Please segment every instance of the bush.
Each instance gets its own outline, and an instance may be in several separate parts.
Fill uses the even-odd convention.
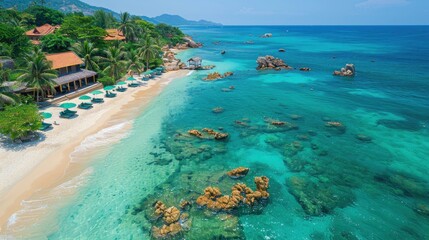
[[[4,111],[0,111],[0,134],[8,136],[13,140],[26,136],[32,132],[37,130],[41,127],[42,123],[42,118],[38,111],[38,107],[34,104],[22,104],[20,105],[6,106]]]
[[[110,77],[106,76],[104,77],[102,77],[98,79],[99,82],[103,84],[104,88],[106,86],[114,85],[116,83],[114,79]]]

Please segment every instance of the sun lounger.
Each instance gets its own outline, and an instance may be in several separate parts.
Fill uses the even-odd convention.
[[[124,92],[128,89],[126,88],[124,88],[120,87],[122,88],[117,88],[116,91],[119,92]]]
[[[52,124],[48,123],[42,122],[42,125],[39,129],[39,130],[44,131],[50,128],[51,128]]]
[[[74,111],[72,110],[67,109],[63,111],[66,113],[72,114],[76,114],[77,112],[78,111]]]
[[[93,107],[93,104],[91,103],[82,103],[78,105],[78,108],[83,109],[89,109]]]
[[[131,83],[127,85],[130,87],[133,87],[134,88],[139,86],[139,84],[135,83]]]
[[[63,118],[70,118],[76,115],[75,114],[75,113],[68,112],[64,111],[60,112],[60,117]]]
[[[91,102],[96,103],[103,103],[104,101],[104,99],[102,98],[93,98],[91,101]]]
[[[106,93],[105,96],[107,98],[112,98],[116,97],[117,94],[109,92],[110,93]]]

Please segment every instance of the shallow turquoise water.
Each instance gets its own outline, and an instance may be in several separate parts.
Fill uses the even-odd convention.
[[[245,166],[251,169],[247,177],[241,180],[254,189],[253,177],[265,175],[270,178],[269,201],[253,208],[243,207],[231,213],[231,221],[222,221],[223,213],[215,214],[195,206],[189,212],[193,221],[191,229],[179,238],[194,239],[428,239],[429,212],[417,211],[429,207],[429,131],[429,76],[428,72],[429,48],[426,43],[429,36],[429,27],[224,27],[220,28],[185,28],[185,32],[204,43],[204,48],[183,52],[180,57],[185,60],[194,55],[202,56],[205,64],[215,64],[218,72],[234,71],[233,77],[213,82],[205,82],[201,80],[208,72],[197,72],[188,77],[171,83],[144,114],[135,120],[131,132],[103,156],[91,165],[92,174],[71,202],[60,209],[55,224],[37,227],[33,234],[46,236],[51,239],[150,239],[150,227],[161,224],[150,218],[154,200],[162,200],[168,205],[178,205],[182,199],[194,201],[206,186],[218,186],[225,194],[236,181],[223,177],[226,171],[239,166]],[[205,127],[220,128],[231,135],[227,142],[183,140],[176,133]],[[312,72],[286,71],[256,71],[256,57],[268,54],[282,58],[293,67],[311,67]],[[355,63],[358,75],[351,79],[330,76],[333,70],[341,68],[347,63]],[[286,131],[270,127],[263,120],[267,117],[297,124],[299,129]],[[346,128],[342,131],[325,127],[327,120],[342,122]],[[372,138],[371,143],[357,140],[356,134],[363,134]],[[233,122],[245,119],[251,127],[239,127]],[[257,37],[266,32],[273,32],[274,38],[264,39]],[[225,111],[219,114],[212,113],[213,107],[223,107]],[[293,141],[299,141],[303,148],[296,149],[290,146]],[[232,85],[236,88],[228,93],[221,90]],[[286,48],[286,53],[278,53],[278,48]],[[251,39],[255,44],[243,44]],[[228,52],[224,55],[220,54],[221,49]],[[295,121],[291,115],[300,115]]]

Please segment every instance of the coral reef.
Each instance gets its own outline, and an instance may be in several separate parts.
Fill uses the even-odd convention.
[[[190,226],[189,222],[188,224],[189,216],[185,213],[181,213],[180,210],[173,206],[168,208],[166,206],[163,202],[157,201],[155,204],[155,213],[158,217],[162,217],[164,223],[162,227],[158,227],[154,226],[152,228],[152,236],[157,239],[163,239],[173,237],[180,233],[184,230],[188,230]],[[182,227],[182,225],[187,227]]]
[[[231,195],[223,195],[219,189],[215,187],[208,187],[204,190],[204,194],[198,197],[196,201],[197,204],[202,207],[204,206],[211,210],[218,211],[229,211],[239,207],[241,203],[248,205],[252,205],[260,200],[268,198],[269,194],[267,190],[269,186],[269,179],[264,176],[260,177],[255,177],[254,181],[256,185],[256,190],[254,191],[242,183],[238,183],[233,186],[231,190]]]
[[[223,140],[228,138],[230,134],[226,133],[218,132],[212,129],[208,128],[203,128],[202,131],[201,131],[194,129],[188,131],[188,135],[189,133],[192,137],[193,136],[203,139],[208,139]],[[203,134],[204,133],[206,134]]]
[[[336,208],[341,208],[345,207],[350,204],[354,201],[354,196],[350,189],[348,188],[338,186],[334,187],[329,184],[318,182],[320,183],[315,183],[308,178],[293,176],[287,182],[288,190],[295,198],[301,206],[306,214],[313,216],[320,216],[332,212]]]
[[[227,173],[228,176],[235,179],[236,178],[241,178],[246,176],[250,169],[248,168],[243,167],[240,167],[236,168],[228,172]]]

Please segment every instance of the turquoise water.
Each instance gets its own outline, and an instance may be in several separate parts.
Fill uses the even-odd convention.
[[[204,43],[204,47],[183,52],[180,56],[183,60],[196,55],[204,58],[204,64],[215,64],[218,72],[234,71],[234,76],[214,82],[201,81],[208,72],[201,71],[171,83],[146,111],[134,121],[132,131],[90,165],[91,174],[70,202],[58,210],[54,223],[35,227],[32,234],[50,239],[150,239],[150,227],[163,225],[153,217],[153,203],[158,199],[170,206],[178,206],[181,200],[195,201],[207,186],[217,186],[227,195],[234,183],[243,182],[254,189],[253,177],[266,176],[270,178],[269,199],[251,207],[243,206],[231,212],[216,213],[198,207],[194,202],[189,212],[192,222],[191,229],[176,239],[429,239],[429,132],[427,126],[429,122],[429,64],[429,27],[225,27],[221,28],[184,28],[185,32]],[[268,54],[281,58],[294,68],[311,67],[311,72],[289,71],[256,71],[256,57]],[[201,129],[205,127],[219,129],[230,134],[228,141],[199,140],[178,135],[192,129]],[[332,77],[331,73],[347,63],[354,63],[358,74],[353,78]],[[225,172],[240,165],[250,168],[249,174],[241,180],[232,180],[225,176]],[[289,130],[271,126],[265,121],[269,118],[289,122],[299,127]],[[339,121],[346,127],[339,129],[325,127],[326,121]],[[258,37],[267,32],[274,33],[272,38],[263,39]],[[224,107],[224,113],[212,113],[214,107]],[[358,134],[370,137],[370,142],[357,139]],[[246,122],[247,128],[234,123],[238,120]],[[236,88],[231,91],[221,91],[232,85]],[[285,53],[278,53],[279,48],[287,49]],[[220,50],[227,50],[225,55],[220,55]],[[255,44],[243,44],[251,40]]]

